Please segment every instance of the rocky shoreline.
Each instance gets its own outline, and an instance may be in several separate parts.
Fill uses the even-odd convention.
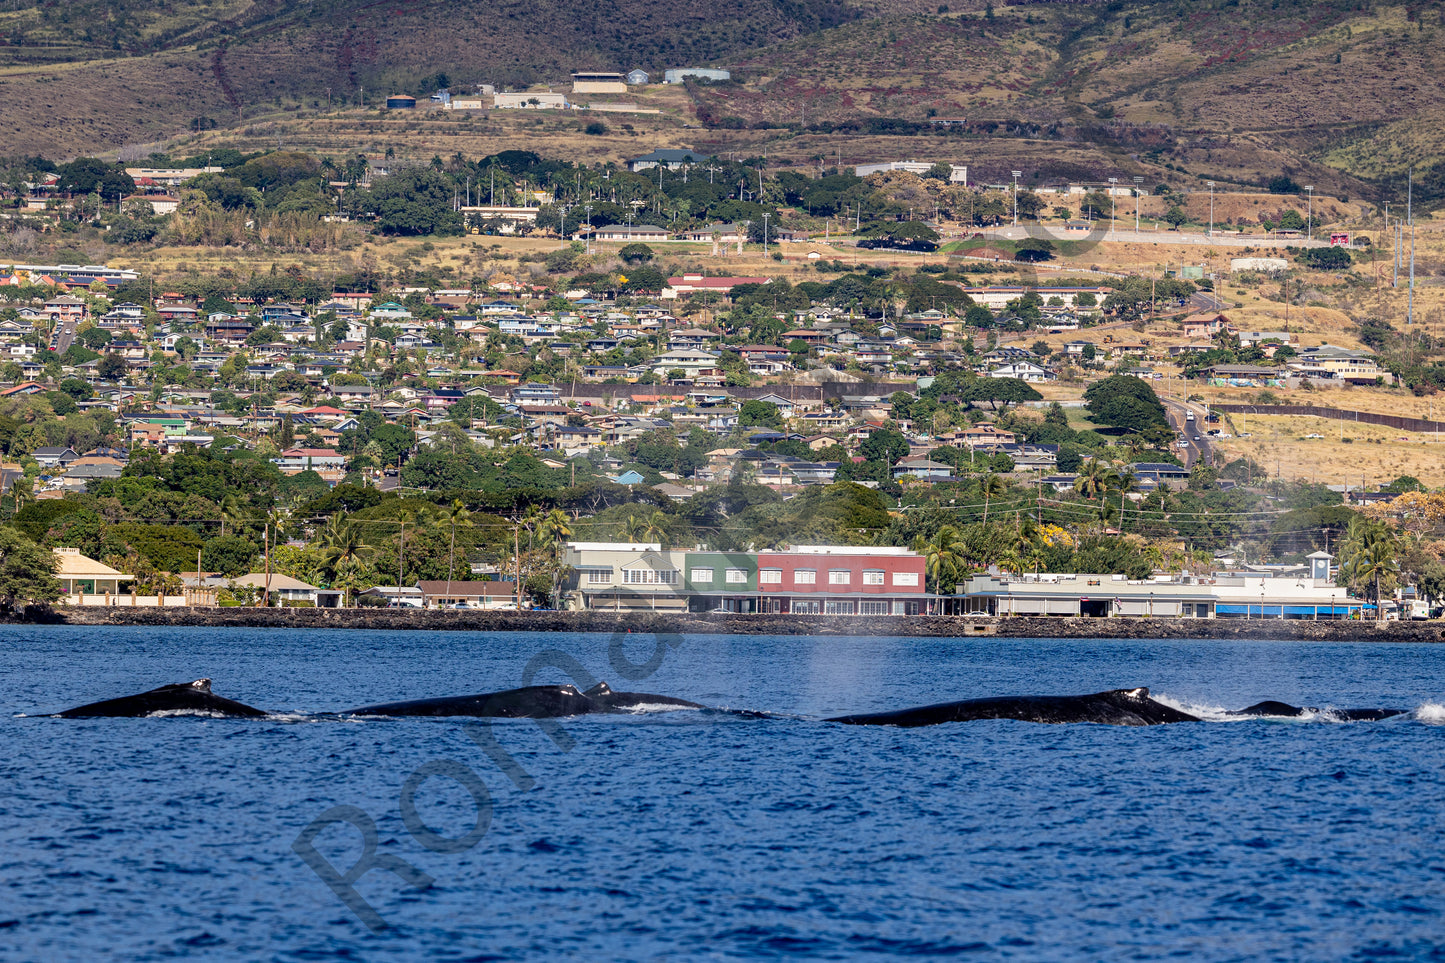
[[[531,612],[392,609],[272,609],[241,607],[193,607],[153,608],[107,607],[77,608],[29,609],[22,622],[32,624],[214,628],[335,629],[393,631],[566,632],[614,633],[779,635],[784,636],[1086,638],[1225,639],[1290,639],[1345,642],[1445,642],[1445,622],[1372,622],[1285,620],[1025,617],[899,617],[633,613],[619,616],[608,612]]]

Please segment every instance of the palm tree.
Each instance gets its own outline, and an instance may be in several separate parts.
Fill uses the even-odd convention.
[[[658,508],[647,519],[643,532],[644,539],[656,541],[665,549],[668,536],[667,527],[667,515]]]
[[[944,525],[938,529],[932,540],[920,546],[919,550],[925,555],[927,577],[933,581],[935,591],[941,594],[955,589],[963,561],[960,552],[959,531],[951,525]]]
[[[1383,620],[1382,583],[1399,571],[1399,540],[1395,532],[1385,523],[1357,517],[1350,522],[1346,540],[1341,550],[1344,560],[1340,569],[1352,586],[1370,585],[1372,589],[1372,597],[1375,603],[1377,620]]]
[[[646,519],[639,519],[636,515],[629,514],[622,527],[622,533],[624,541],[635,544],[643,541],[647,527]]]
[[[221,526],[221,536],[224,537],[226,533],[226,525],[228,521],[235,523],[244,517],[245,508],[239,497],[232,491],[226,494],[222,499],[219,505]]]
[[[1080,472],[1074,483],[1074,491],[1092,499],[1106,492],[1118,480],[1118,476],[1112,466],[1096,456],[1080,466]]]
[[[549,564],[552,570],[551,589],[551,598],[554,605],[558,602],[562,569],[559,556],[561,548],[572,535],[570,520],[564,511],[555,508],[540,517],[536,524],[535,537],[539,544],[550,555]]]
[[[986,526],[988,519],[989,504],[992,497],[1001,496],[1007,492],[1007,485],[1003,478],[996,474],[991,473],[980,478],[980,490],[985,502],[983,522]]]
[[[12,482],[11,490],[14,498],[15,510],[18,513],[24,505],[35,501],[36,497],[33,487],[33,483],[29,478],[19,477]]]
[[[363,528],[359,523],[347,520],[335,514],[322,532],[321,546],[324,552],[326,569],[333,579],[349,576],[348,582],[354,585],[364,564],[374,555],[375,549],[367,540]]]
[[[447,583],[447,593],[450,594],[450,585],[454,573],[455,551],[455,540],[458,527],[465,528],[475,527],[470,514],[461,499],[455,499],[449,507],[442,512],[442,519],[450,525],[449,565]]]

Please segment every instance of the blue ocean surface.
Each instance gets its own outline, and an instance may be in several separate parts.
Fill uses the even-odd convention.
[[[1445,959],[1445,646],[1276,642],[739,637],[10,627],[0,643],[0,956],[7,960],[683,960],[952,958],[1051,960],[1360,960]],[[1246,719],[1136,728],[992,721],[909,729],[839,726],[820,717],[1003,694],[1081,693],[1142,685],[1168,703],[1208,715],[1267,699],[1330,707],[1400,707],[1410,714],[1378,723]],[[568,719],[546,727],[528,720],[362,719],[320,715],[370,703],[589,679],[772,716],[689,711]],[[263,721],[189,717],[59,720],[46,712],[206,676],[218,694],[280,713]],[[366,855],[365,823],[376,826],[366,873],[346,875]]]

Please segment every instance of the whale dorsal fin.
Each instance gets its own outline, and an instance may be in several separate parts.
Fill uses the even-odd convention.
[[[598,697],[610,695],[612,691],[606,682],[602,681],[587,690],[584,694],[589,697]]]
[[[203,692],[210,693],[212,680],[209,678],[203,678],[194,681],[190,684],[190,688]]]

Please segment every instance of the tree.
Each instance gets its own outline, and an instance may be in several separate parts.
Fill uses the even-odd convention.
[[[925,557],[926,574],[934,592],[941,594],[952,594],[956,589],[957,582],[963,570],[963,559],[960,553],[959,532],[953,525],[942,525],[931,540],[917,547]]]
[[[1306,225],[1306,220],[1298,211],[1292,208],[1287,208],[1281,214],[1279,225],[1282,229],[1299,231],[1305,229]]]
[[[251,572],[258,553],[258,546],[249,539],[233,534],[208,539],[202,551],[201,562],[204,570],[217,572],[228,578],[234,578]]]
[[[367,540],[363,526],[355,521],[350,521],[339,515],[333,515],[322,533],[321,544],[325,554],[325,571],[335,581],[348,581],[347,576],[352,576],[351,582],[358,572],[375,553],[375,549]]]
[[[652,260],[655,256],[655,252],[646,243],[634,242],[623,247],[618,253],[620,258],[630,264],[644,263]]]
[[[1080,466],[1079,474],[1074,483],[1074,490],[1092,499],[1104,494],[1114,485],[1118,483],[1119,477],[1111,465],[1098,458],[1092,458]]]
[[[80,333],[80,339],[84,345],[92,350],[98,350],[102,348],[113,340],[111,333],[103,328],[90,328]]]
[[[910,448],[907,438],[900,432],[894,429],[883,428],[871,431],[869,437],[860,444],[859,452],[866,460],[881,462],[887,466],[891,466],[908,455]]]
[[[1125,375],[1115,375],[1092,384],[1084,393],[1085,406],[1097,422],[1133,432],[1143,432],[1152,427],[1168,427],[1168,421],[1162,405],[1152,387],[1139,378]]]
[[[454,499],[452,503],[443,513],[443,518],[450,528],[450,536],[448,560],[447,590],[450,594],[450,584],[454,576],[456,532],[458,528],[472,528],[474,524],[471,519],[471,513],[460,499]]]
[[[382,233],[403,236],[436,235],[458,235],[463,233],[462,216],[452,209],[454,187],[444,175],[426,168],[413,168],[402,170],[381,180],[369,191],[370,207],[376,213],[378,226]]]
[[[1178,230],[1180,226],[1188,221],[1188,216],[1182,208],[1176,205],[1172,207],[1164,214],[1163,219],[1170,224],[1173,229]]]
[[[980,478],[980,492],[984,498],[984,505],[983,524],[987,524],[989,507],[991,498],[1003,495],[1007,490],[1007,484],[1000,475],[992,473]]]
[[[1384,618],[1382,589],[1392,581],[1399,568],[1400,545],[1398,537],[1384,522],[1358,517],[1351,522],[1345,542],[1341,547],[1342,562],[1339,575],[1356,591],[1368,586],[1370,598],[1375,602],[1377,620]]]
[[[13,529],[0,527],[0,603],[12,614],[22,611],[27,603],[53,602],[60,598],[61,584],[54,577],[56,558],[52,552],[36,544]]]
[[[1052,260],[1056,249],[1054,243],[1046,239],[1028,238],[1018,243],[1015,249],[1015,261],[1030,263],[1037,263]]]
[[[114,381],[124,377],[128,370],[128,364],[122,356],[114,352],[110,352],[101,357],[97,366],[97,375],[102,379],[108,381]]]
[[[776,405],[756,399],[745,401],[739,411],[739,425],[746,427],[764,427],[777,428],[782,427],[783,421],[780,411]]]

